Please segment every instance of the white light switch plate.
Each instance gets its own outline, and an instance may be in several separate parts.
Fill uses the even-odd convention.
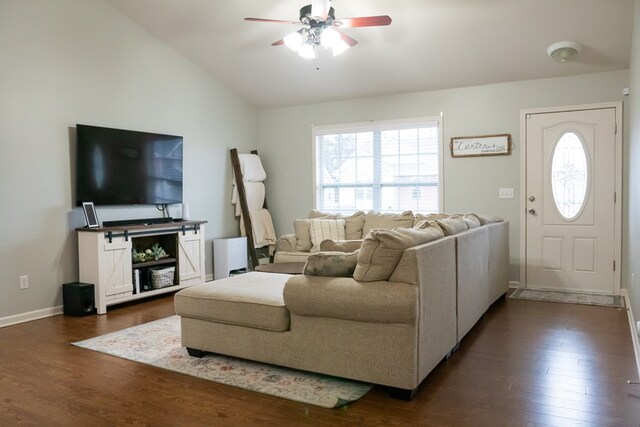
[[[500,199],[513,199],[514,197],[514,189],[512,188],[499,188],[498,195]]]

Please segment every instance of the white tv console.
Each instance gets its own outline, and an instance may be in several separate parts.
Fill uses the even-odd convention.
[[[79,281],[94,284],[95,301],[98,314],[105,314],[108,306],[175,291],[205,282],[204,249],[204,225],[207,221],[181,221],[161,224],[121,226],[78,229],[79,259]],[[134,282],[134,272],[140,277],[140,272],[146,273],[151,267],[175,267],[173,285],[151,290],[136,289]],[[156,243],[163,247],[169,256],[156,260],[134,263],[132,259],[132,250],[143,251]]]

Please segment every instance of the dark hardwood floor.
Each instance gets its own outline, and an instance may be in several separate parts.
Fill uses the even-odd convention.
[[[638,381],[626,311],[617,309],[508,299],[497,302],[462,342],[459,349],[448,361],[441,363],[423,383],[413,401],[407,402],[391,399],[384,387],[376,387],[359,401],[338,409],[324,409],[214,383],[75,347],[70,343],[173,314],[172,296],[111,309],[106,315],[80,318],[59,316],[0,329],[0,425],[81,426],[151,425],[156,426],[198,426],[255,425],[470,426],[583,425],[640,426],[640,385],[627,385],[626,379]]]

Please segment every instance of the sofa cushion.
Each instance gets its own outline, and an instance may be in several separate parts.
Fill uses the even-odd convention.
[[[320,243],[323,241],[328,239],[333,240],[345,240],[345,219],[310,219],[310,232],[312,245],[311,252],[316,252],[320,250]]]
[[[425,220],[430,221],[434,221],[438,219],[447,218],[451,215],[448,214],[438,213],[425,214],[417,213],[414,216],[414,220],[413,224],[414,228],[416,224],[420,222]]]
[[[304,251],[308,252],[311,250],[312,246],[310,231],[310,219],[295,219],[294,222],[294,228],[296,239],[296,245],[294,249],[296,251]]]
[[[365,283],[356,281],[352,278],[338,277],[331,278],[325,277],[298,275],[290,278],[285,286],[284,293],[284,300],[290,312],[299,315],[343,319],[364,322],[410,324],[415,321],[417,313],[417,287],[405,283],[379,282]]]
[[[466,213],[468,214],[463,214],[459,216],[467,225],[469,229],[474,228],[480,227],[482,225],[479,219],[475,214],[471,213]]]
[[[389,279],[399,262],[405,250],[405,249],[432,241],[442,236],[432,227],[427,229],[400,228],[388,229],[375,229],[369,233],[364,240],[359,254],[358,261],[353,278],[359,281],[384,281]]]
[[[310,255],[304,267],[303,274],[316,276],[335,277],[352,277],[357,264],[359,251],[349,253],[341,252],[318,252]]]
[[[276,244],[276,252],[281,251],[287,251],[291,252],[296,250],[297,239],[295,234],[287,234],[279,237]]]
[[[292,276],[287,274],[252,272],[186,288],[176,293],[174,300],[175,310],[178,315],[198,319],[275,331],[285,331],[289,329],[290,321],[289,313],[284,303],[283,294],[285,283]]]
[[[351,240],[358,240],[363,238],[363,230],[366,214],[362,211],[358,211],[352,215],[345,218],[345,231],[346,239]]]
[[[335,214],[326,212],[322,212],[315,209],[313,209],[309,212],[308,217],[310,219],[317,219],[321,218],[328,219],[339,219],[343,217],[339,214]]]
[[[369,211],[366,215],[363,226],[363,236],[365,236],[373,229],[379,228],[388,229],[399,227],[403,227],[407,228],[412,227],[414,218],[412,211],[406,211],[400,214],[386,213],[380,213],[372,211]]]
[[[503,219],[499,217],[491,215],[487,215],[475,214],[478,218],[481,224],[484,225],[503,221]]]
[[[425,230],[429,230],[430,232],[437,233],[440,237],[444,237],[444,233],[442,229],[438,223],[434,220],[423,220],[414,224],[412,228]]]
[[[285,262],[292,263],[290,262],[301,263],[305,263],[311,253],[309,252],[283,251],[274,253],[274,263],[281,263]]]
[[[461,217],[451,217],[435,220],[440,227],[446,236],[450,236],[469,229],[466,223]]]
[[[362,239],[358,240],[332,240],[328,239],[321,242],[320,247],[320,251],[337,252],[345,252],[349,253],[360,249],[363,241]]]

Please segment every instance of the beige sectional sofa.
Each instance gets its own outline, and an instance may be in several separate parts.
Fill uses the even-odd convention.
[[[203,352],[212,352],[388,386],[397,392],[400,397],[411,398],[424,378],[449,354],[495,300],[506,293],[508,286],[508,223],[493,218],[477,216],[472,229],[463,228],[463,218],[417,219],[412,214],[411,223],[391,229],[374,228],[367,230],[360,249],[355,253],[325,252],[307,253],[306,274],[296,276],[254,272],[181,290],[175,297],[176,313],[181,316],[182,342],[192,356],[202,357]],[[331,276],[332,271],[338,271],[343,277]],[[333,242],[338,249],[345,242]]]

